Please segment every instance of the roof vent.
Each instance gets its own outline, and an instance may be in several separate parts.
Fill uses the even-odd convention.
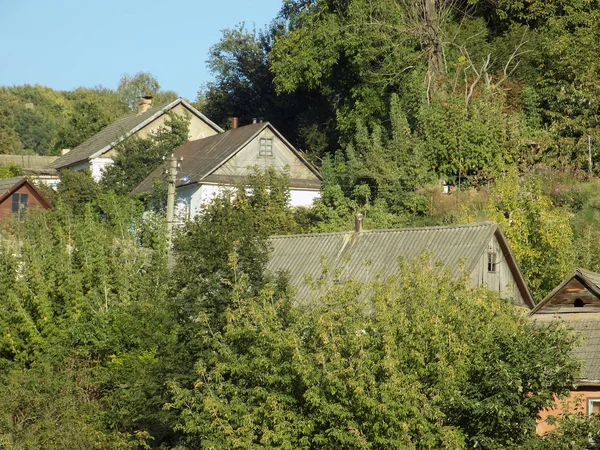
[[[584,303],[582,299],[580,298],[576,298],[573,304],[574,307],[584,307]]]
[[[70,148],[64,148],[62,149],[61,150],[61,155],[66,155],[68,152],[69,154]]]
[[[257,118],[252,118],[252,123],[255,124],[257,123]]]

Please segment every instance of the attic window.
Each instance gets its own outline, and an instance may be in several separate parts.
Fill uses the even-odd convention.
[[[497,270],[497,254],[493,252],[489,252],[488,255],[488,272],[495,273]]]
[[[260,143],[259,156],[271,157],[273,156],[272,149],[273,143],[273,139],[271,138],[260,138]]]
[[[25,215],[25,212],[27,208],[28,200],[28,194],[22,193],[14,193],[12,196],[12,213],[17,214],[19,221],[22,221]]]
[[[576,298],[573,304],[574,307],[584,307],[584,303],[582,299],[580,298]]]

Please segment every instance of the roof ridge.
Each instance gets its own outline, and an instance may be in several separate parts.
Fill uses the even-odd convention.
[[[499,227],[499,225],[492,221],[485,221],[472,224],[465,224],[447,225],[435,226],[419,227],[397,228],[373,229],[360,231],[361,234],[370,234],[390,232],[405,232],[431,230],[456,229],[464,228],[487,227],[494,226]],[[318,236],[351,234],[356,232],[353,230],[346,231],[317,233],[307,233],[284,235],[275,235],[270,237],[270,239],[279,238],[285,238],[305,236]]]

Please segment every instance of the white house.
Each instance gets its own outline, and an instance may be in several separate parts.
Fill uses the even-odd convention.
[[[279,173],[288,173],[290,186],[291,206],[308,206],[320,195],[321,177],[317,169],[313,166],[268,122],[252,124],[233,129],[226,132],[193,141],[188,141],[174,152],[174,156],[181,159],[176,186],[178,209],[185,212],[189,217],[193,217],[203,206],[222,190],[244,181],[254,167],[265,169],[272,167]],[[165,180],[165,165],[155,170],[133,190],[131,194],[140,194],[151,191],[155,179]]]
[[[178,115],[188,115],[190,119],[188,139],[199,139],[219,133],[223,130],[183,99],[179,98],[171,102],[153,108],[151,98],[146,98],[142,101],[140,111],[122,118],[109,125],[75,148],[67,152],[47,167],[58,170],[67,169],[78,171],[89,168],[97,182],[101,177],[103,168],[113,163],[113,159],[116,154],[115,146],[122,141],[133,135],[142,138],[146,138],[152,133],[165,126],[168,117],[167,112],[171,111]]]

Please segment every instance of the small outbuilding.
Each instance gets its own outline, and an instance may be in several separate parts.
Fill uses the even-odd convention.
[[[16,177],[0,179],[0,221],[16,217],[20,222],[24,218],[28,210],[39,208],[48,209],[52,207],[44,196],[26,176],[21,177]]]

